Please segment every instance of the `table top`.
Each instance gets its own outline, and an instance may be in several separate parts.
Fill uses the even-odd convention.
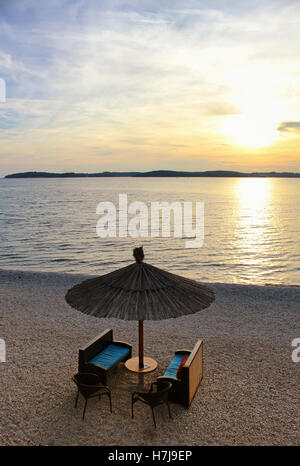
[[[133,357],[135,358],[128,359],[125,363],[126,368],[131,371],[134,372],[141,374],[150,372],[154,371],[157,367],[157,361],[151,358],[145,357],[144,358],[144,368],[140,368],[139,365],[139,358],[137,357]]]

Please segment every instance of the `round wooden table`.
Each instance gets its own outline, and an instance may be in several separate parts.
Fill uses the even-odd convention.
[[[157,361],[151,358],[145,357],[144,358],[144,367],[140,369],[139,362],[139,357],[133,357],[135,358],[128,359],[125,363],[126,368],[131,371],[134,372],[141,374],[146,373],[153,371],[157,368]]]

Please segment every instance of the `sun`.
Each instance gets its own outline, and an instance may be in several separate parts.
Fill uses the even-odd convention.
[[[278,137],[276,129],[278,125],[278,122],[274,120],[273,116],[268,113],[264,112],[260,115],[255,115],[247,113],[232,116],[227,118],[226,122],[224,124],[224,133],[231,138],[233,144],[251,148],[257,148],[266,146],[272,144]]]
[[[252,148],[260,148],[272,144],[279,137],[277,130],[278,124],[285,119],[285,106],[282,100],[278,97],[276,89],[273,84],[274,76],[264,71],[255,69],[248,69],[236,74],[235,79],[232,84],[233,91],[232,98],[232,102],[237,109],[237,113],[224,118],[222,125],[222,133],[229,137],[232,143],[236,145]]]

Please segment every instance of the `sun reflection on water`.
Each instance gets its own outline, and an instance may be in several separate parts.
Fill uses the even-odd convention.
[[[237,251],[243,251],[243,256],[242,263],[247,266],[247,273],[249,280],[263,267],[268,268],[268,253],[267,249],[269,244],[268,237],[270,233],[270,214],[271,180],[266,178],[242,178],[237,181],[238,212],[236,230],[236,241]]]
[[[270,192],[270,178],[241,178],[238,180],[237,187],[238,194],[240,201],[240,206],[243,210],[247,210],[249,215],[255,218],[256,215],[262,212],[267,205],[269,200]]]

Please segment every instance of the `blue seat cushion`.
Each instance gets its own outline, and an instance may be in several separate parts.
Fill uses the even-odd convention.
[[[186,353],[182,354],[176,354],[170,364],[166,370],[164,374],[164,376],[169,377],[177,378],[177,371],[180,364],[182,360],[186,354],[189,356],[189,353]]]
[[[125,356],[129,354],[129,348],[125,347],[113,343],[110,344],[103,350],[87,362],[89,363],[99,365],[108,370],[112,368],[116,364],[122,360]]]

